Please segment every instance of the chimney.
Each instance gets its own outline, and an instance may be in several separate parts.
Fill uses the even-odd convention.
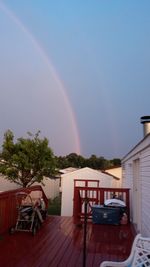
[[[141,118],[141,122],[143,125],[143,129],[144,137],[148,134],[150,133],[150,116],[142,116]]]

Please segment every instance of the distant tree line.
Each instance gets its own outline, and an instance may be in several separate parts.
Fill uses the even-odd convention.
[[[101,156],[102,157],[97,157],[96,155],[92,155],[88,158],[84,158],[84,157],[75,153],[72,153],[66,156],[62,156],[56,157],[57,166],[60,170],[61,169],[69,167],[81,168],[86,167],[90,167],[90,168],[103,170],[114,167],[120,167],[121,165],[121,161],[119,158],[115,158],[111,160],[108,160]]]

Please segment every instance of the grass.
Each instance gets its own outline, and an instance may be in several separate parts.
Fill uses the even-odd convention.
[[[48,207],[48,214],[51,215],[60,215],[61,213],[61,198],[59,197],[54,198],[53,200],[49,200]]]

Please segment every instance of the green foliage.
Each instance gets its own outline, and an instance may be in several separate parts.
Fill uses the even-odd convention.
[[[116,166],[121,166],[121,160],[118,158],[113,158],[115,159],[111,160],[112,165],[118,167]]]
[[[108,160],[103,157],[97,157],[96,155],[92,155],[88,158],[85,158],[80,155],[77,155],[76,153],[72,153],[68,155],[63,157],[62,156],[58,157],[56,157],[57,163],[57,168],[60,169],[71,167],[79,168],[88,167],[95,169],[106,170],[104,169],[115,167],[120,167],[121,165],[121,160],[119,159]]]
[[[48,214],[51,215],[60,215],[61,213],[61,200],[60,196],[53,199],[54,200],[49,200],[48,207]]]
[[[24,187],[30,186],[35,182],[41,182],[44,176],[50,177],[55,174],[55,158],[52,149],[48,147],[48,142],[47,138],[41,139],[39,138],[40,130],[35,135],[28,133],[29,138],[19,138],[15,144],[14,141],[14,136],[12,131],[8,130],[4,135],[4,141],[2,147],[1,159],[0,164],[0,172],[5,175],[9,180],[14,182]]]

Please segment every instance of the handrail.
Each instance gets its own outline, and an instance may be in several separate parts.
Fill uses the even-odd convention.
[[[2,192],[0,194],[0,234],[4,233],[4,232],[8,231],[9,228],[15,225],[17,216],[16,199],[16,194],[20,192],[31,193],[29,192],[36,191],[40,191],[42,192],[42,196],[45,202],[47,208],[48,204],[48,200],[41,186],[40,185],[36,185],[31,187],[25,188],[21,188],[13,190]]]
[[[79,182],[82,182],[84,187],[89,187],[89,184],[92,183],[92,184],[95,183],[95,186],[93,187],[99,187],[99,185],[100,181],[98,180],[94,180],[90,179],[86,180],[88,179],[83,180],[85,179],[74,179],[74,187],[78,186],[80,186],[76,184]]]
[[[91,206],[95,204],[104,205],[105,201],[105,200],[116,197],[117,198],[121,199],[125,202],[127,211],[128,218],[128,222],[130,222],[130,213],[129,194],[129,188],[106,188],[98,187],[100,188],[94,187],[82,187],[77,186],[75,187],[74,188],[74,195],[73,212],[74,222],[75,224],[79,224],[83,221],[84,217],[84,208],[85,200],[89,199],[88,200],[89,205],[88,206],[88,219],[92,218],[91,217]]]

